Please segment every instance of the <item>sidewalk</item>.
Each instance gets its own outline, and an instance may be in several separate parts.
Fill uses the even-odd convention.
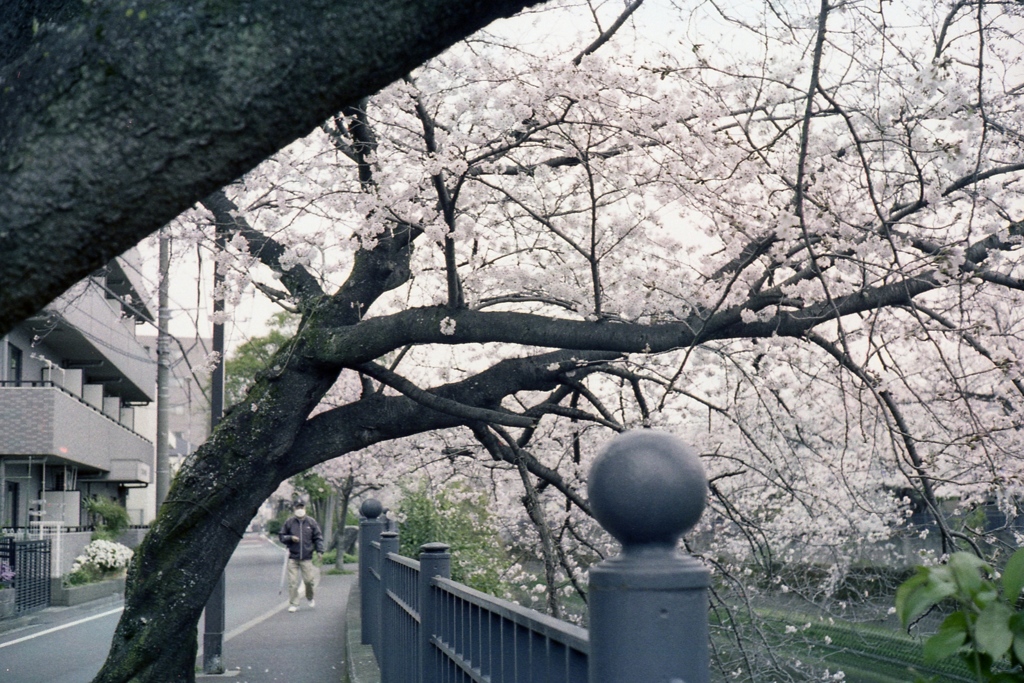
[[[303,599],[299,612],[289,613],[286,599],[274,610],[225,634],[223,653],[226,672],[221,675],[202,675],[202,655],[197,661],[197,681],[209,682],[223,680],[235,683],[338,683],[344,680],[345,615],[350,591],[356,579],[355,572],[345,575],[323,574],[316,595],[316,607],[312,610]]]
[[[297,613],[287,612],[287,597],[276,596],[278,603],[270,602],[267,609],[247,622],[229,628],[224,637],[223,663],[227,671],[220,675],[202,675],[202,655],[197,659],[196,679],[205,683],[221,680],[227,683],[339,683],[345,680],[345,644],[346,616],[351,592],[357,604],[356,565],[348,565],[351,574],[333,575],[324,572],[317,590],[315,609],[310,609],[304,599]],[[72,621],[88,621],[100,617],[109,618],[111,631],[117,616],[106,616],[118,612],[124,603],[120,595],[71,607],[52,607],[20,617],[0,620],[0,634],[22,631],[28,633],[52,627],[60,628]],[[243,590],[235,594],[262,601],[266,598]],[[103,652],[109,647],[109,640],[105,640]],[[358,629],[354,635],[358,643]],[[358,610],[355,619],[358,626]]]

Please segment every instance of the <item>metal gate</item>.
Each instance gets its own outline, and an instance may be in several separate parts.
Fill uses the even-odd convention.
[[[9,564],[15,572],[14,586],[16,591],[16,611],[20,614],[49,606],[50,602],[50,581],[51,549],[50,540],[16,540],[12,538],[0,539],[0,560]]]

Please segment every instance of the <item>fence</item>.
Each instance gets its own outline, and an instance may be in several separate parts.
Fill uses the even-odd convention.
[[[49,540],[16,540],[12,538],[2,538],[0,542],[0,560],[10,565],[16,571],[14,580],[16,612],[22,613],[46,607],[50,604],[50,582],[51,548]]]
[[[371,499],[362,503],[359,546],[363,644],[371,645],[380,668],[382,683],[631,683],[638,681],[705,683],[709,680],[707,599],[708,573],[698,561],[677,551],[678,538],[696,523],[707,500],[707,483],[698,458],[676,438],[646,429],[617,436],[598,456],[588,478],[589,500],[595,517],[622,545],[622,553],[590,568],[589,631],[451,581],[449,546],[434,542],[421,547],[419,561],[398,555],[398,533],[386,530],[380,502]]]

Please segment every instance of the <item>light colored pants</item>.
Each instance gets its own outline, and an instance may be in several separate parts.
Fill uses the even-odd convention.
[[[311,559],[303,561],[288,559],[288,579],[290,604],[296,607],[299,603],[299,595],[300,577],[305,586],[305,597],[309,600],[313,600],[315,587],[318,582],[318,572]]]

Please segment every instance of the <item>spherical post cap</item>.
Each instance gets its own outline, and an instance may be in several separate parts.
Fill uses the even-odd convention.
[[[360,507],[360,514],[367,519],[374,519],[380,516],[383,511],[383,505],[378,499],[370,498],[363,501]]]
[[[593,515],[602,526],[625,547],[653,544],[675,544],[680,536],[696,524],[706,504],[707,482],[703,467],[696,453],[679,439],[667,433],[644,429],[620,434],[606,445],[596,458],[589,475],[588,494]]]

